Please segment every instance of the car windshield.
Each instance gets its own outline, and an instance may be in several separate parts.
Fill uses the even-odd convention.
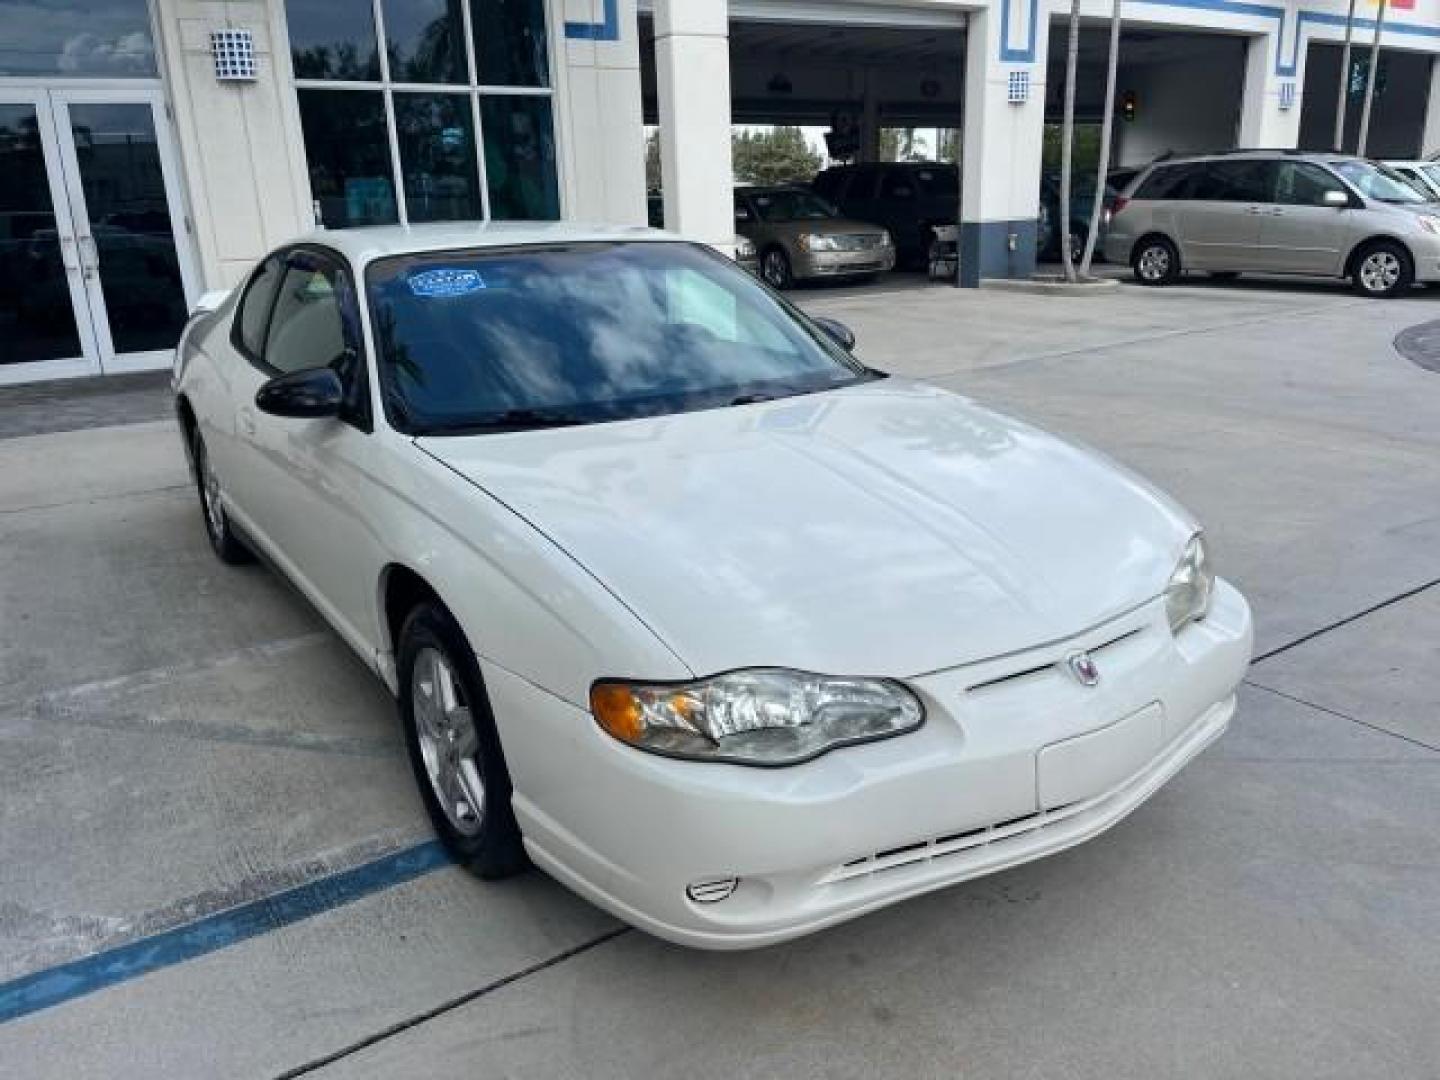
[[[367,289],[387,417],[396,428],[410,434],[462,434],[568,425],[669,414],[826,390],[877,378],[802,316],[727,259],[700,246],[682,243],[637,242],[551,245],[490,251],[473,250],[393,257],[376,261],[367,271]]]
[[[1420,166],[1420,170],[1426,178],[1436,185],[1440,185],[1440,165],[1430,164]]]
[[[797,190],[778,190],[752,193],[751,198],[761,219],[773,223],[797,221],[823,220],[838,217],[838,210],[822,198],[810,192]]]
[[[1364,161],[1339,161],[1331,163],[1331,167],[1366,196],[1383,202],[1412,204],[1426,202],[1425,198],[1397,172],[1387,167]]]

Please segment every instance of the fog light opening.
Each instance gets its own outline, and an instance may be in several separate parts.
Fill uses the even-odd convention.
[[[695,882],[687,887],[686,892],[689,899],[698,904],[714,904],[728,899],[735,891],[740,881],[738,877],[708,879]]]

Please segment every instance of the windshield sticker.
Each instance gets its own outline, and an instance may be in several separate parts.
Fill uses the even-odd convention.
[[[414,296],[425,298],[451,297],[469,294],[486,288],[484,281],[476,271],[468,269],[446,268],[437,268],[412,275],[406,280]]]

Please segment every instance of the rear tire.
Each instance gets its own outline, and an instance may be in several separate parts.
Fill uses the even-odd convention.
[[[1415,280],[1413,262],[1406,248],[1393,241],[1381,240],[1365,244],[1353,257],[1351,278],[1352,286],[1358,294],[1372,298],[1391,298],[1409,289]]]
[[[201,510],[207,537],[216,556],[226,565],[243,565],[254,561],[254,555],[234,531],[225,510],[219,479],[210,461],[204,441],[197,428],[192,434],[191,453]]]
[[[517,874],[529,866],[511,803],[512,786],[487,693],[476,657],[454,617],[439,603],[427,602],[414,607],[401,628],[397,658],[399,705],[406,744],[421,797],[439,837],[455,858],[483,879],[499,879]]]
[[[1160,236],[1152,236],[1142,240],[1134,248],[1131,261],[1132,270],[1137,281],[1143,285],[1155,287],[1172,284],[1179,279],[1181,271],[1179,253],[1172,241]]]

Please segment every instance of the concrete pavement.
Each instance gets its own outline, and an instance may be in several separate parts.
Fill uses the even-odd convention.
[[[1204,519],[1222,566],[1255,604],[1260,652],[1233,732],[1111,834],[1050,860],[934,894],[787,946],[739,956],[690,953],[627,930],[539,874],[487,886],[450,867],[90,995],[0,1025],[0,1077],[253,1076],[636,1076],[1431,1077],[1440,1053],[1433,1003],[1440,994],[1440,585],[1440,377],[1405,361],[1389,345],[1401,328],[1432,319],[1433,298],[1365,303],[1330,285],[1273,287],[1238,283],[1076,298],[957,292],[948,288],[802,291],[803,305],[851,323],[870,364],[926,377],[1098,447],[1167,488]],[[0,984],[318,879],[427,837],[385,695],[307,607],[263,569],[224,569],[208,554],[173,428],[162,422],[0,440],[0,770]]]

